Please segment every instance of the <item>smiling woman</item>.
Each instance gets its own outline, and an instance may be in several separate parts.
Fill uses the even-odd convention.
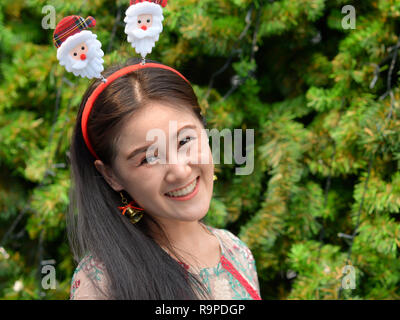
[[[71,203],[67,222],[70,243],[75,259],[79,263],[74,273],[71,288],[71,299],[259,299],[258,279],[252,254],[245,244],[227,230],[220,230],[204,225],[203,220],[209,209],[213,191],[214,166],[205,128],[206,124],[192,87],[186,80],[175,72],[163,68],[151,67],[131,72],[117,78],[100,93],[94,103],[87,121],[87,136],[93,150],[89,150],[82,133],[82,115],[89,97],[100,84],[100,80],[94,81],[84,95],[78,115],[70,152],[72,175]],[[122,194],[142,209],[142,218],[134,224],[120,212]],[[104,73],[108,80],[112,74],[128,66],[139,63],[138,59],[130,59],[126,64],[111,67]]]

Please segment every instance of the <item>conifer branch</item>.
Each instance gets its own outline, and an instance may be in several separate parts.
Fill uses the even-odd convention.
[[[107,52],[105,53],[110,53],[112,49],[113,44],[115,37],[117,28],[121,20],[121,12],[122,8],[121,5],[118,5],[117,7],[117,11],[114,24],[112,30],[110,37],[110,41],[107,48]]]
[[[390,95],[391,99],[390,109],[385,119],[385,124],[389,122],[392,116],[392,112],[394,107],[395,99],[393,94],[391,81],[392,75],[397,59],[398,54],[398,50],[400,47],[400,36],[391,56],[391,62],[388,74],[386,80],[387,90],[384,95],[378,99],[381,100],[388,95]],[[364,183],[364,187],[362,196],[360,204],[358,209],[357,216],[357,220],[355,228],[350,238],[350,243],[347,256],[347,264],[351,258],[352,249],[354,242],[360,223],[360,218],[364,200],[366,193],[368,189],[368,183],[370,176],[374,158],[378,151],[371,153],[368,165],[368,171],[366,179]],[[338,298],[339,300],[341,296],[342,288],[343,287],[339,287]],[[383,131],[379,125],[377,125],[378,135]]]
[[[242,40],[247,33],[250,27],[252,22],[251,17],[252,12],[254,8],[254,3],[251,3],[251,4],[248,10],[245,18],[246,24],[245,28],[243,30],[238,38],[235,42],[231,51],[225,63],[222,67],[212,74],[209,83],[207,91],[205,95],[205,99],[207,100],[209,96],[214,83],[214,79],[228,68],[236,54],[242,52],[242,50],[235,47],[242,41]]]
[[[261,5],[257,12],[256,23],[255,30],[253,34],[251,47],[250,60],[252,63],[254,60],[254,56],[257,49],[256,43],[260,25],[261,21],[262,10],[263,6]],[[254,76],[254,70],[250,70],[246,76],[246,77],[242,78],[238,76],[238,77],[233,79],[232,83],[232,87],[229,90],[223,97],[221,100],[222,102],[226,100],[237,88],[249,78]]]

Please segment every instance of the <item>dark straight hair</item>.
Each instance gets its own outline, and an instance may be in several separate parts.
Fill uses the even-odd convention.
[[[94,280],[93,284],[109,299],[159,299],[163,300],[182,299],[211,299],[210,294],[197,276],[188,271],[156,242],[151,224],[158,230],[167,248],[180,262],[185,261],[173,248],[161,226],[149,215],[145,211],[142,219],[137,224],[132,224],[127,217],[123,216],[117,207],[122,205],[120,194],[112,189],[94,165],[95,159],[84,142],[81,127],[81,119],[84,105],[92,92],[102,82],[96,78],[86,91],[82,100],[73,134],[70,150],[71,179],[70,202],[67,217],[67,226],[68,238],[75,261],[78,262],[89,254],[104,265],[108,285],[105,293]],[[178,75],[171,71],[159,68],[145,68],[118,78],[105,89],[96,100],[88,120],[88,135],[94,150],[104,164],[112,167],[116,156],[119,130],[123,125],[136,111],[155,101],[178,107],[193,113],[206,128],[206,122],[201,113],[197,98],[191,86]],[[103,74],[106,78],[117,70],[129,65],[140,63],[140,59],[130,59],[124,64],[110,66]],[[132,200],[126,192],[127,201]]]

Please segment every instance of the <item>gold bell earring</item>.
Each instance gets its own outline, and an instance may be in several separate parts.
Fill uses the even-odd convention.
[[[214,181],[218,179],[216,175],[214,173],[213,180]]]
[[[122,192],[120,192],[121,198],[124,205],[124,206],[118,208],[122,211],[122,215],[126,215],[133,224],[137,223],[138,221],[142,218],[144,209],[136,206],[134,201],[132,201],[128,203],[127,199],[123,196]]]

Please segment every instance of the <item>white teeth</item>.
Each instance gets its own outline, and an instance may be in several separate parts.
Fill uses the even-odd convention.
[[[188,186],[183,189],[178,191],[171,192],[165,193],[169,196],[173,197],[184,196],[191,193],[194,189],[196,185],[197,181],[197,178],[196,178],[193,183],[192,183]]]

